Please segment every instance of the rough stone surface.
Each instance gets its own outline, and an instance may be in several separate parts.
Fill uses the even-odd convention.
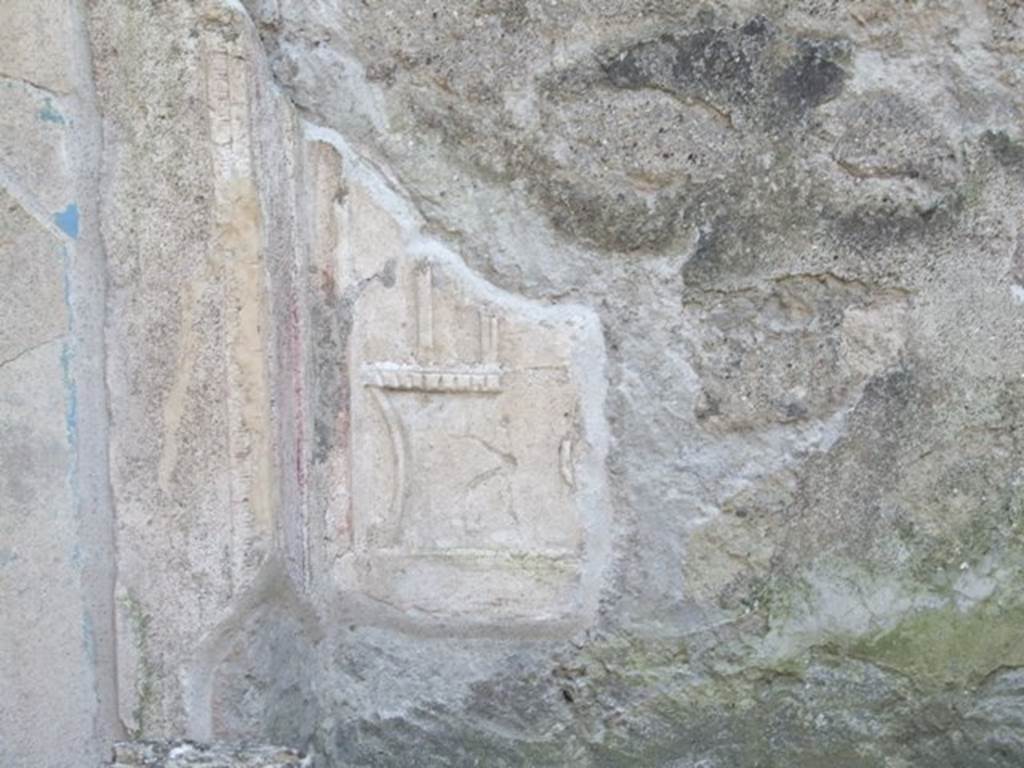
[[[34,14],[26,2],[0,10],[0,204],[0,579],[0,609],[19,618],[0,635],[0,679],[16,693],[0,701],[0,763],[64,765],[32,714],[48,710],[56,680],[76,688],[60,714],[97,763],[116,737],[294,745],[321,766],[995,767],[1024,765],[1024,228],[1024,6],[1011,0],[673,3],[656,0],[479,0],[468,3],[244,0],[81,0]],[[150,746],[120,748],[118,764],[145,765],[179,748]],[[43,643],[26,639],[42,595],[52,595]],[[99,628],[95,645],[76,634],[83,613]],[[65,413],[87,419],[89,430],[61,428]]]
[[[186,768],[190,766],[202,766],[206,768],[308,768],[310,761],[292,749],[273,747],[235,747],[223,745],[207,745],[184,741],[174,742],[143,741],[119,743],[115,745],[113,768]]]

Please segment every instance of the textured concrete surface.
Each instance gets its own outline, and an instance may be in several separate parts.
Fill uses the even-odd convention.
[[[1024,445],[1024,7],[1012,0],[669,3],[656,0],[483,0],[468,3],[90,0],[33,11],[26,2],[5,4],[0,42],[0,202],[0,526],[0,607],[16,621],[0,635],[0,677],[15,693],[0,699],[0,763],[60,765],[73,739],[98,763],[117,737],[293,745],[321,766],[1011,767],[1024,763]],[[58,682],[69,687],[60,740],[39,722]]]

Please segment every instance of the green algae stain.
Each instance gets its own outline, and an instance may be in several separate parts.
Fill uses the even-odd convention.
[[[974,685],[1000,667],[1024,666],[1024,602],[1006,605],[991,600],[982,603],[963,613],[953,607],[917,613],[907,618],[890,630],[858,641],[849,650],[851,655],[898,671],[920,681],[940,685]]]
[[[150,615],[146,613],[141,602],[130,594],[121,599],[121,603],[131,627],[131,635],[134,641],[138,662],[138,676],[136,682],[137,699],[132,711],[134,726],[129,734],[136,740],[144,735],[147,715],[154,702],[155,686],[155,674],[148,657],[149,634],[151,621]]]
[[[627,684],[642,684],[655,683],[672,677],[688,669],[689,652],[684,638],[644,639],[629,637],[614,637],[589,647],[581,656],[580,660],[591,670],[591,674],[600,679],[614,677]]]

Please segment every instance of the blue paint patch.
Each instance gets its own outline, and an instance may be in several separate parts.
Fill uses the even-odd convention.
[[[73,516],[80,521],[82,514],[82,508],[79,477],[78,410],[77,386],[74,375],[75,345],[74,339],[75,313],[72,293],[71,270],[72,266],[73,246],[65,243],[61,248],[61,259],[63,270],[63,296],[68,314],[68,333],[61,348],[60,361],[63,387],[65,392],[65,430],[69,453],[69,463],[66,480],[71,497]],[[71,565],[81,574],[88,553],[82,550],[81,541],[76,540],[70,554]],[[87,652],[95,652],[88,647],[92,642],[91,632],[93,628],[84,626]],[[77,229],[77,208],[74,212]],[[68,209],[74,208],[73,203]]]
[[[67,399],[65,419],[66,432],[69,444],[74,449],[77,438],[77,393],[71,369],[71,364],[73,357],[73,352],[69,343],[64,343],[61,355],[61,362]]]
[[[46,98],[44,106],[38,113],[39,117],[43,121],[61,125],[65,125],[66,121],[63,115],[54,107],[51,98]]]
[[[75,203],[71,203],[62,211],[54,214],[54,220],[57,226],[66,234],[75,240],[78,236],[79,232],[79,209]]]
[[[77,389],[72,368],[74,357],[73,337],[74,309],[71,293],[71,253],[68,246],[63,246],[62,254],[64,300],[67,307],[69,322],[69,335],[62,347],[60,361],[66,398],[65,415],[65,427],[71,459],[67,479],[73,502],[75,514],[80,515],[80,497],[78,477],[78,446],[77,441],[78,417]],[[78,560],[80,553],[76,550],[73,559]],[[77,227],[77,207],[75,213]]]
[[[79,232],[79,209],[75,203],[70,203],[65,210],[54,214],[54,220],[56,224],[62,231],[73,239],[77,239]]]
[[[18,555],[11,550],[7,549],[0,549],[0,568],[4,567],[18,560]]]
[[[82,635],[84,651],[88,659],[94,663],[96,660],[96,646],[94,626],[91,614],[85,611],[82,620]]]
[[[81,547],[81,544],[76,542],[72,550],[71,563],[76,570],[80,572],[83,568],[83,555]]]
[[[70,337],[62,346],[60,362],[62,370],[62,375],[66,398],[65,427],[69,446],[74,450],[76,446],[78,425],[77,400],[77,390],[72,369],[74,354],[72,343]],[[69,249],[65,246],[62,250],[63,282],[64,299],[68,312],[70,332],[74,314],[71,294],[70,271],[71,267]],[[78,460],[73,460],[73,473],[75,468]]]

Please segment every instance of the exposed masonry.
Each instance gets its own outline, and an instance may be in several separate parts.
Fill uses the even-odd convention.
[[[1024,763],[1021,540],[1024,335],[1020,210],[1024,210],[1024,13],[1011,2],[775,4],[752,16],[743,2],[661,9],[647,1],[447,4],[199,0],[4,1],[0,14],[0,185],[13,231],[0,237],[0,404],[0,616],[0,766],[90,768],[114,753],[114,768],[327,768],[352,765],[721,766],[839,763],[1015,768]]]

